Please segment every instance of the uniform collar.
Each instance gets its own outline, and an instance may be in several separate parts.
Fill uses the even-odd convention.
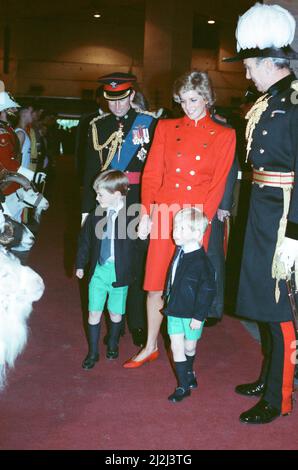
[[[130,121],[134,116],[137,113],[132,109],[134,108],[130,108],[126,114],[124,116],[120,117],[115,116],[116,120],[123,123],[126,122]]]
[[[277,82],[270,87],[267,91],[268,94],[272,96],[276,96],[278,94],[283,92],[291,87],[291,83],[295,80],[296,80],[296,77],[294,73],[290,73],[290,74]]]
[[[199,120],[198,119],[197,125],[195,121],[195,120],[190,119],[186,114],[182,119],[183,119],[183,124],[188,127],[204,128],[211,124],[213,122],[208,111],[207,111],[205,116]]]

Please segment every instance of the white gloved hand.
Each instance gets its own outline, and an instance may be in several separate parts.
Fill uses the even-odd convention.
[[[227,210],[219,209],[217,211],[217,218],[222,222],[224,222],[225,219],[229,218],[230,214],[231,213]]]
[[[286,237],[285,237],[279,248],[277,250],[277,255],[278,255],[281,262],[284,263],[286,271],[287,272],[289,273],[294,264],[295,260],[298,259],[298,240],[293,239]]]
[[[38,172],[34,174],[34,183],[39,184],[45,181],[46,177],[46,173],[42,172]]]
[[[150,233],[151,232],[152,222],[149,216],[150,215],[144,214],[146,215],[143,215],[139,224],[138,231],[138,236],[141,240],[145,240]]]
[[[82,227],[84,223],[85,221],[85,220],[89,214],[90,213],[82,213],[81,221],[81,225]]]

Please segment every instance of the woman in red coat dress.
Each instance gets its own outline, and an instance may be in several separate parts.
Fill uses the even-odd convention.
[[[217,124],[211,119],[208,110],[214,103],[212,90],[207,73],[193,71],[183,75],[174,83],[174,100],[180,104],[185,114],[184,118],[163,120],[158,123],[142,177],[142,196],[143,214],[139,227],[139,237],[145,239],[150,232],[150,241],[147,258],[144,287],[148,292],[147,302],[148,334],[146,347],[124,364],[124,368],[135,368],[158,357],[157,339],[163,316],[160,312],[163,306],[162,296],[168,268],[175,250],[175,246],[172,237],[172,216],[185,205],[201,205],[210,223],[216,212],[223,196],[227,177],[234,159],[235,149],[235,130]],[[204,239],[204,246],[207,250],[210,228]]]

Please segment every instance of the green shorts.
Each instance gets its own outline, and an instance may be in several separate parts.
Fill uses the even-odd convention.
[[[168,320],[167,325],[168,333],[170,336],[173,335],[184,334],[185,338],[188,340],[194,341],[199,340],[202,334],[204,322],[203,321],[200,329],[198,329],[194,330],[190,328],[190,325],[192,318],[181,318],[170,316],[168,316]]]
[[[114,262],[107,262],[103,265],[97,264],[93,275],[89,284],[89,312],[94,312],[103,311],[107,296],[108,296],[108,309],[110,313],[124,315],[125,311],[126,302],[128,290],[128,286],[118,287],[113,287],[112,283],[116,281],[115,264]]]

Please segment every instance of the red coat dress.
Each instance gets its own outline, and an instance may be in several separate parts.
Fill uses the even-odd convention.
[[[163,290],[169,265],[175,249],[172,237],[172,225],[173,215],[186,204],[190,205],[201,204],[203,210],[210,222],[215,214],[221,201],[224,191],[228,174],[234,159],[236,139],[234,130],[217,124],[207,115],[196,123],[186,116],[180,119],[162,120],[158,123],[142,177],[142,199],[143,209],[150,215],[153,203],[157,205],[153,213],[153,220],[147,259],[144,286],[144,290],[155,291]],[[204,245],[207,249],[210,232],[204,238]],[[172,210],[168,218],[167,209],[170,205]]]

